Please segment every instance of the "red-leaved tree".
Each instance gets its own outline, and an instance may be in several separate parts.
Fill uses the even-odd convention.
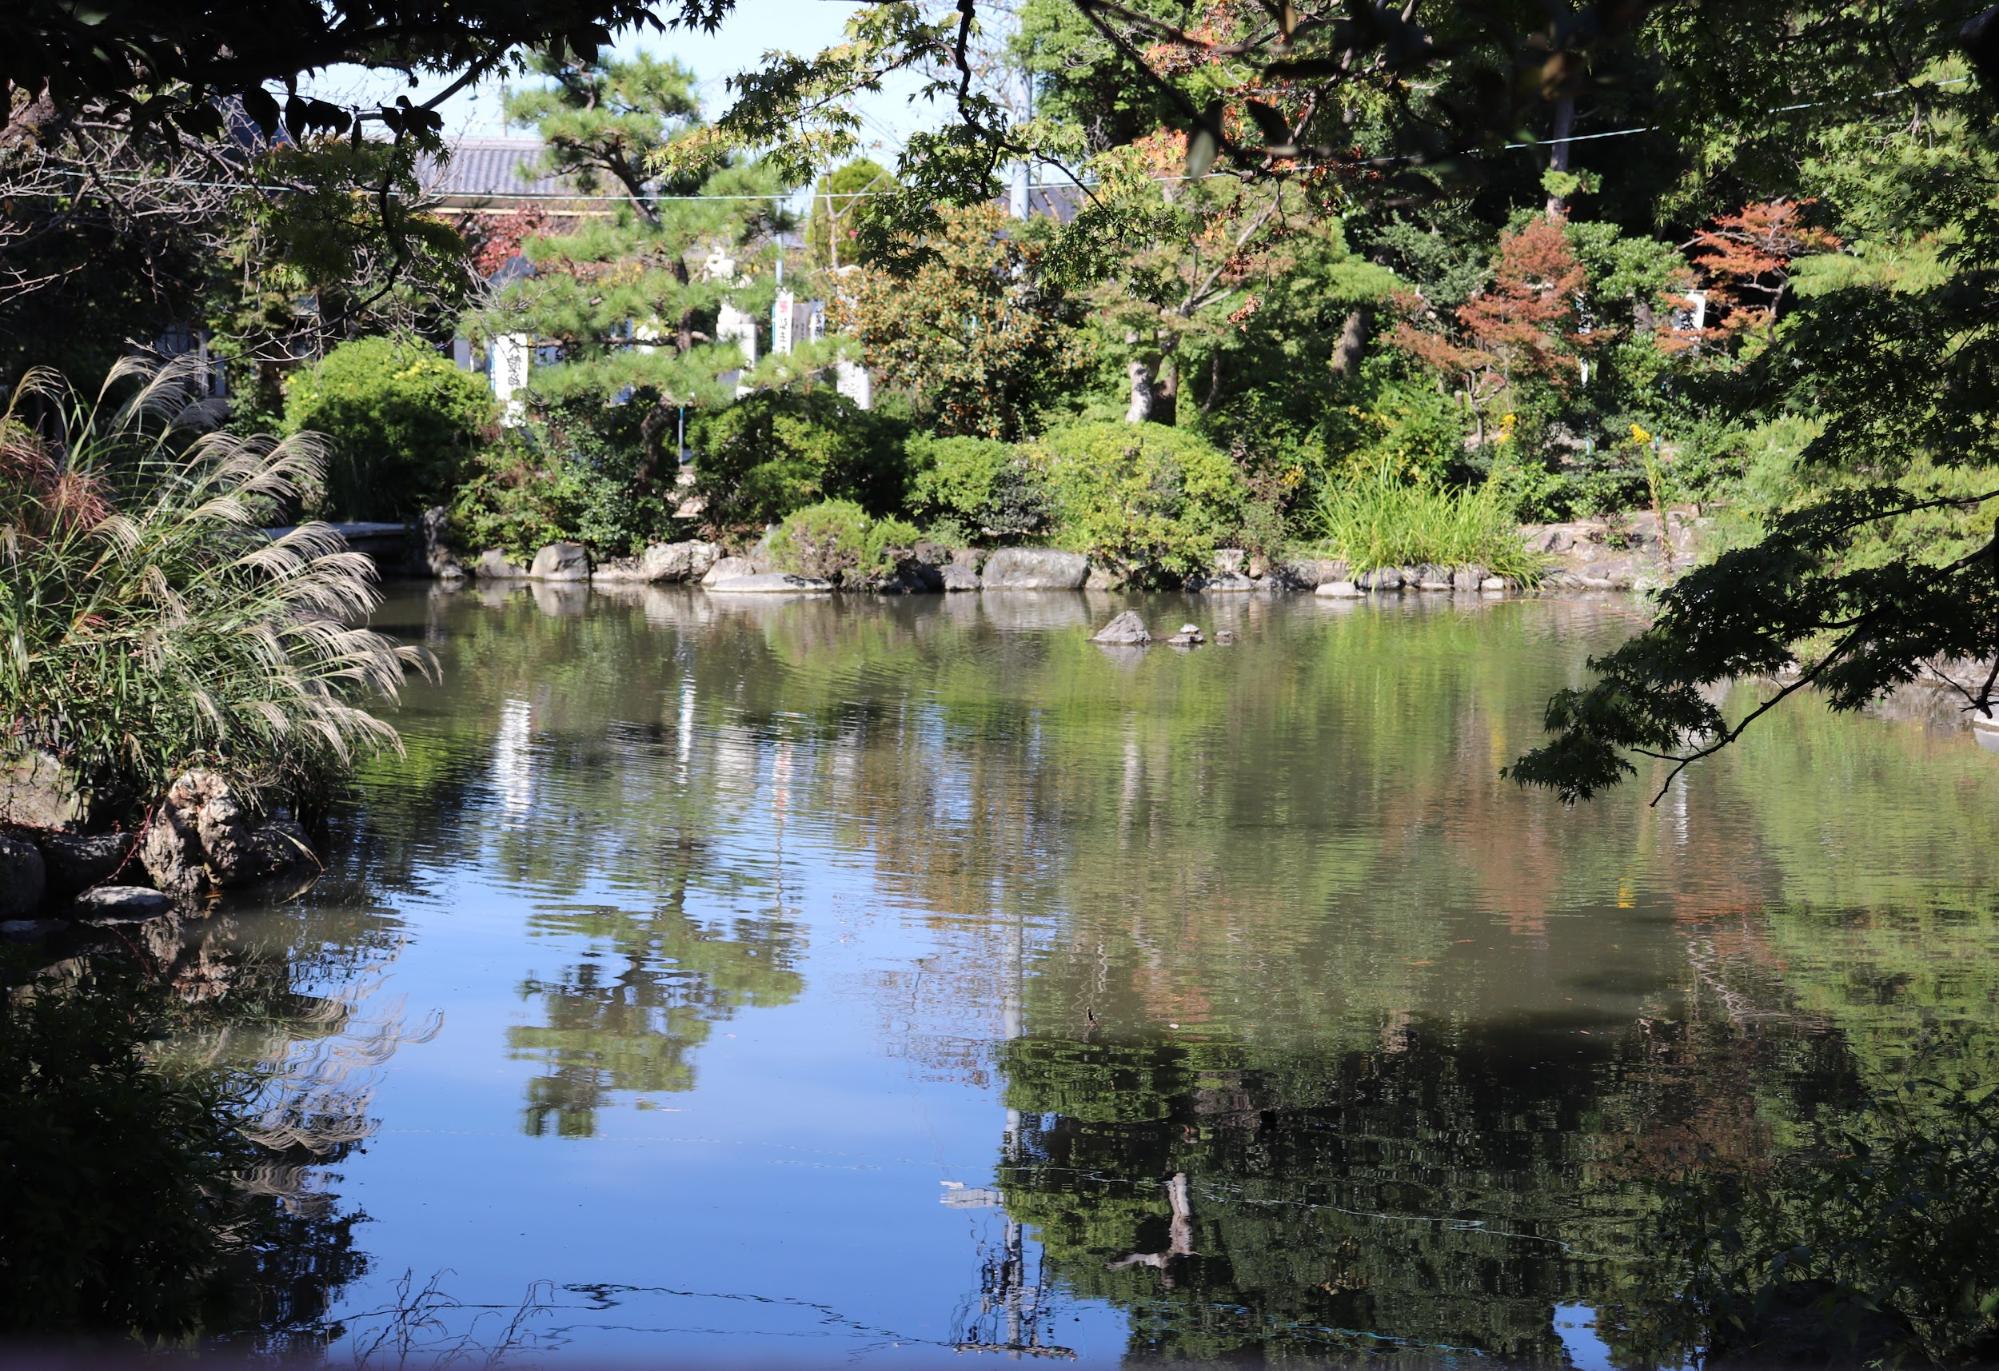
[[[1697,329],[1668,322],[1661,330],[1661,345],[1675,352],[1708,343],[1723,343],[1770,323],[1789,281],[1791,263],[1799,256],[1836,250],[1842,245],[1837,236],[1804,220],[1813,200],[1777,200],[1748,204],[1699,231],[1688,245],[1707,300],[1707,324]],[[1670,303],[1684,310],[1693,302],[1684,296]]]
[[[1537,218],[1513,233],[1502,236],[1494,264],[1494,280],[1455,310],[1455,328],[1424,327],[1405,318],[1392,336],[1398,346],[1452,380],[1472,412],[1479,442],[1484,439],[1483,410],[1496,397],[1522,382],[1539,382],[1563,390],[1579,377],[1582,354],[1605,335],[1581,332],[1577,305],[1588,284],[1587,271],[1576,258],[1560,220]]]

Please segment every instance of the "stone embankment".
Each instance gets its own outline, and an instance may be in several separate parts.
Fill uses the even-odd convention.
[[[41,941],[67,934],[101,934],[123,925],[202,908],[224,889],[301,881],[317,875],[320,865],[304,832],[294,821],[253,817],[220,774],[202,769],[180,776],[138,830],[90,833],[78,829],[77,808],[38,773],[29,781],[18,768],[0,787],[0,939]]]
[[[885,576],[841,581],[797,574],[775,565],[766,540],[733,554],[718,543],[694,540],[648,546],[640,556],[593,563],[587,548],[572,542],[550,543],[523,566],[493,548],[465,561],[447,545],[445,511],[436,508],[414,525],[353,526],[386,574],[524,584],[690,584],[721,594],[811,594],[842,590],[902,594],[1014,591],[1116,590],[1125,585],[1119,572],[1075,552],[1033,547],[980,549],[919,542]],[[1664,516],[1648,513],[1521,527],[1522,543],[1546,565],[1534,587],[1544,592],[1629,591],[1661,586],[1693,561],[1701,523],[1691,511],[1673,510]],[[1204,571],[1186,579],[1184,589],[1203,594],[1267,591],[1317,592],[1338,598],[1399,591],[1508,592],[1520,587],[1479,567],[1406,566],[1356,569],[1331,558],[1293,557],[1271,562],[1238,549],[1220,549]]]

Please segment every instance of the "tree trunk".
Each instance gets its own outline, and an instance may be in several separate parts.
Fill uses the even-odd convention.
[[[1154,389],[1155,395],[1153,414],[1155,421],[1171,425],[1177,423],[1177,402],[1179,387],[1179,376],[1176,359],[1168,355],[1160,363],[1158,378]]]
[[[1130,381],[1130,397],[1125,422],[1132,424],[1147,422],[1152,417],[1154,401],[1152,370],[1148,363],[1139,358],[1134,358],[1128,362],[1128,373]]]
[[[1575,118],[1575,96],[1564,94],[1555,103],[1550,151],[1549,170],[1564,173],[1569,172],[1571,143],[1567,141],[1573,134]],[[1546,205],[1546,214],[1551,219],[1559,219],[1566,215],[1568,208],[1568,196],[1550,193]]]
[[[1344,378],[1356,375],[1371,332],[1371,312],[1367,306],[1360,306],[1352,310],[1346,318],[1331,361],[1331,370],[1337,376]]]

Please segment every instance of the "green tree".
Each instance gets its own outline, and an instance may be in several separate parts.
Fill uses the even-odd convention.
[[[584,194],[609,196],[607,213],[561,235],[530,238],[524,248],[534,271],[505,289],[480,320],[488,334],[522,332],[560,347],[560,361],[533,373],[533,386],[544,399],[638,404],[648,411],[643,433],[648,460],[638,473],[640,483],[659,480],[659,466],[675,438],[678,409],[719,407],[731,398],[742,357],[734,342],[715,338],[719,305],[734,296],[751,309],[770,292],[745,294],[732,279],[715,279],[705,266],[713,251],[733,259],[775,224],[776,183],[754,165],[720,165],[699,172],[658,173],[674,146],[697,135],[701,122],[692,73],[677,63],[643,56],[594,63],[543,58],[539,66],[548,84],[512,94],[507,105],[510,121],[535,128],[548,146],[545,169],[571,176]]]
[[[408,518],[451,495],[479,446],[491,436],[497,417],[494,399],[483,379],[462,370],[422,344],[409,339],[367,338],[344,344],[287,383],[284,424],[288,432],[322,434],[331,446],[323,488],[307,493],[314,516],[344,518]]]
[[[806,227],[807,250],[813,266],[834,271],[855,264],[857,226],[872,195],[894,186],[893,174],[872,159],[858,158],[823,175],[815,182]]]
[[[836,303],[836,321],[856,337],[866,361],[884,384],[909,393],[919,413],[938,433],[1017,440],[1028,433],[1034,415],[1076,381],[1080,373],[1079,304],[1040,270],[1047,248],[1043,238],[1008,231],[1006,218],[997,208],[982,206],[945,212],[940,229],[921,244],[927,251],[910,275],[871,265]]]

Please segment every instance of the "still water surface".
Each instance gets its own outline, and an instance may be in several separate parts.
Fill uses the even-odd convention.
[[[1496,775],[1536,734],[1543,701],[1636,623],[1622,602],[1385,603],[1013,595],[907,601],[726,599],[677,590],[561,598],[546,590],[398,597],[377,623],[434,650],[445,674],[394,712],[409,754],[370,766],[325,880],[295,904],[233,915],[234,954],[282,962],[295,988],[343,1007],[287,1050],[361,1142],[320,1177],[300,1283],[319,1283],[340,1350],[373,1336],[405,1273],[453,1296],[434,1328],[495,1343],[521,1304],[535,1357],[747,1365],[936,1364],[971,1346],[1074,1356],[1091,1365],[1166,1358],[1493,1355],[1521,1365],[1627,1366],[1676,1278],[1647,1181],[1690,1146],[1742,1161],[1783,1148],[1807,1116],[1888,1086],[1927,1027],[1999,1019],[1999,854],[1961,821],[1999,811],[1995,759],[1917,726],[1788,710],[1650,805],[1642,783],[1571,812]],[[1240,634],[1229,647],[1104,651],[1087,634],[1126,604],[1167,630],[1187,619]]]

